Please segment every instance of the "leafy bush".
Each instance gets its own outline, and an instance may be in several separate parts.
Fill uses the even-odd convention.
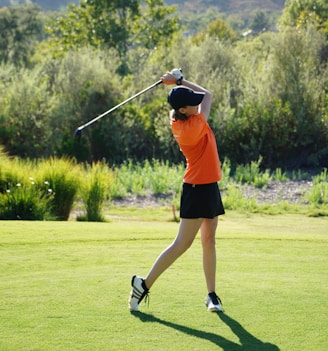
[[[47,83],[40,67],[33,70],[19,69],[10,69],[12,74],[4,84],[0,84],[2,92],[0,99],[0,103],[2,107],[0,118],[0,140],[6,145],[6,149],[10,154],[28,158],[34,158],[41,157],[50,153],[51,146],[49,142],[51,139],[52,130],[50,126],[49,105],[51,101],[47,87]],[[1,67],[5,71],[7,67]]]
[[[27,186],[23,186],[18,182],[15,187],[13,186],[8,187],[5,193],[0,194],[0,220],[48,220],[53,218],[50,212],[49,204],[53,195],[50,188],[42,189],[38,188],[33,182]]]
[[[168,68],[182,66],[186,79],[192,80],[209,89],[213,95],[213,104],[209,121],[217,137],[220,154],[223,158],[229,158],[233,166],[249,163],[263,157],[263,167],[274,169],[278,167],[286,169],[327,165],[328,146],[327,90],[328,74],[326,62],[322,55],[327,45],[327,39],[321,33],[309,28],[300,32],[293,29],[279,33],[265,33],[251,39],[238,41],[232,45],[209,36],[196,44],[189,38],[178,37],[172,48],[159,48],[151,51],[140,48],[131,47],[127,56],[128,64],[132,69],[131,74],[121,77],[116,73],[120,59],[114,51],[85,48],[65,53],[62,57],[52,58],[47,53],[40,57],[37,65],[26,69],[18,69],[8,64],[0,65],[0,87],[3,92],[0,96],[0,141],[11,154],[29,158],[70,155],[78,160],[91,162],[104,159],[112,165],[118,165],[129,159],[139,162],[146,160],[160,159],[176,165],[184,161],[170,130],[168,117],[169,107],[165,99],[170,87],[160,86],[123,106],[108,117],[86,130],[80,144],[74,142],[72,136],[76,127],[128,98],[158,79]],[[182,58],[175,55],[182,50],[186,55]]]
[[[31,163],[15,158],[11,160],[3,151],[0,147],[0,219],[4,219],[13,220],[17,219],[34,220],[52,219],[49,209],[49,204],[51,200],[52,192],[46,184],[41,181],[37,184],[32,177],[33,173]]]

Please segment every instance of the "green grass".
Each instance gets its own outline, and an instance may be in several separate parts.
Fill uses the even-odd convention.
[[[206,293],[201,263],[201,245],[198,237],[190,250],[167,271],[152,287],[149,306],[142,304],[140,313],[130,314],[127,305],[131,274],[145,275],[156,257],[171,241],[179,225],[172,222],[141,221],[136,212],[131,220],[126,216],[117,217],[108,223],[2,221],[0,228],[0,351],[10,351],[125,350],[188,351],[192,350],[257,351],[326,351],[328,347],[327,331],[328,313],[327,299],[328,293],[327,218],[311,218],[300,215],[269,216],[261,215],[242,215],[229,211],[220,221],[217,235],[218,261],[218,292],[224,303],[225,315],[207,313],[203,303]]]

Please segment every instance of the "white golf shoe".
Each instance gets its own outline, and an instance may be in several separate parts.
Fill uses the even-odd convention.
[[[138,276],[134,275],[131,282],[132,288],[128,302],[130,311],[139,311],[139,304],[143,299],[145,296],[147,301],[149,289],[147,288],[145,284],[144,279]]]
[[[211,292],[213,293],[209,293],[206,298],[205,303],[209,312],[223,312],[223,307],[222,303],[220,299],[216,294],[215,292]]]

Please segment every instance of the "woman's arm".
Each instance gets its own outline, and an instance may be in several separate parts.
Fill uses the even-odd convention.
[[[184,79],[182,79],[181,85],[182,85],[191,89],[197,92],[204,92],[205,94],[203,99],[199,107],[199,112],[203,114],[207,120],[210,113],[212,101],[212,96],[210,92],[206,89],[197,84]]]
[[[182,79],[181,84],[181,85],[191,89],[197,92],[204,92],[205,94],[203,99],[199,107],[199,112],[203,114],[207,121],[210,112],[212,101],[212,96],[210,92],[206,89],[197,84],[184,79]],[[162,76],[162,82],[167,85],[176,84],[177,80],[177,79],[174,75],[169,72],[166,73],[166,74]]]

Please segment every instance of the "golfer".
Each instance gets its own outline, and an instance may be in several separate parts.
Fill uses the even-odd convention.
[[[216,293],[216,259],[215,236],[218,220],[218,216],[224,214],[224,210],[217,182],[221,179],[221,173],[220,162],[214,134],[207,122],[210,111],[212,98],[210,92],[202,87],[182,78],[184,77],[172,73],[166,73],[162,78],[162,83],[167,85],[179,84],[169,92],[168,101],[173,109],[170,113],[170,122],[173,135],[186,159],[187,165],[183,180],[183,185],[180,206],[180,223],[177,235],[173,242],[160,254],[145,279],[134,275],[131,282],[132,288],[129,299],[129,311],[138,311],[139,305],[159,276],[179,258],[192,244],[198,231],[200,231],[203,254],[203,266],[208,294],[205,301],[208,311],[219,312],[223,311],[221,300]]]

